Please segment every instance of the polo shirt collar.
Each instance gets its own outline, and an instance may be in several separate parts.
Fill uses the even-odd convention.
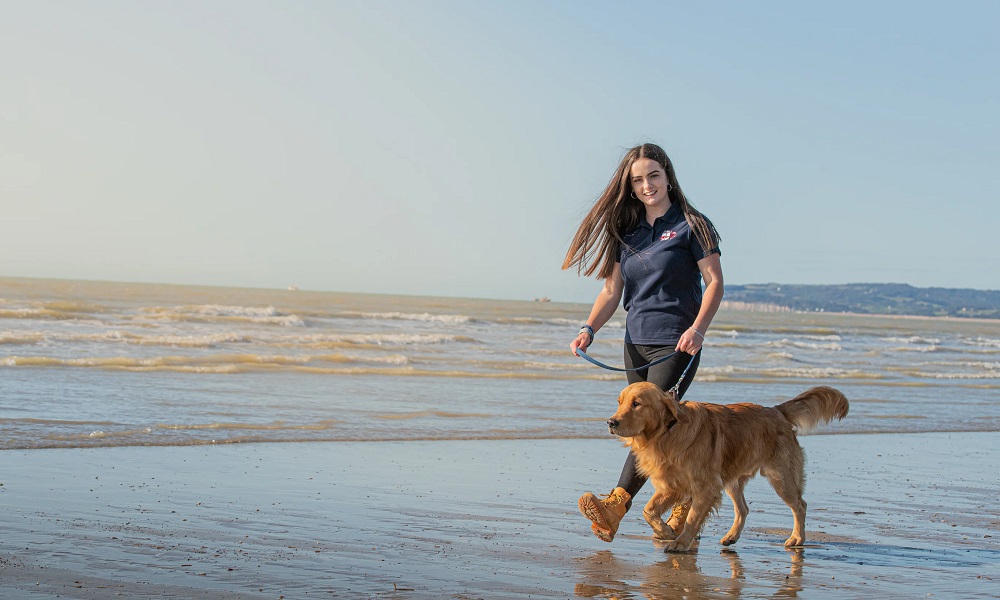
[[[657,218],[651,227],[645,218],[640,219],[640,226],[649,229],[655,229],[657,226],[662,225],[670,226],[675,224],[683,218],[683,214],[678,203],[672,203],[671,206],[665,214]]]

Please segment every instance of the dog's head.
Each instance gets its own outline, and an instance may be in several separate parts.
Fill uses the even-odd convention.
[[[662,391],[657,385],[647,382],[639,382],[628,386],[621,393],[618,399],[618,410],[607,422],[610,433],[622,437],[642,437],[649,438],[662,428],[668,428],[673,424],[683,420],[679,406],[674,393]]]

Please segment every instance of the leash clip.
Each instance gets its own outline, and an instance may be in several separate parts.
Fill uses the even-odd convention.
[[[676,398],[679,393],[679,389],[681,384],[686,376],[687,373],[693,364],[694,360],[700,352],[700,348],[699,351],[692,355],[691,359],[686,367],[673,387],[668,390],[668,393],[672,393]]]

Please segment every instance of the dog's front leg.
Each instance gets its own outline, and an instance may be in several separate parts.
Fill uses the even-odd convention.
[[[650,499],[644,508],[643,513],[644,518],[653,530],[655,539],[666,540],[673,540],[675,536],[674,530],[662,520],[663,513],[677,501],[673,495],[666,493],[656,491]]]

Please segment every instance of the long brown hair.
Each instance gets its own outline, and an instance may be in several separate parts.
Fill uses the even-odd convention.
[[[677,180],[673,165],[664,150],[656,144],[647,143],[631,148],[625,154],[606,188],[584,219],[575,235],[564,260],[562,270],[576,266],[580,273],[590,277],[596,271],[599,279],[606,279],[610,277],[618,260],[625,233],[636,227],[645,216],[645,205],[632,195],[631,172],[632,163],[641,158],[653,159],[662,166],[669,184],[668,197],[672,205],[677,204],[704,249],[708,251],[717,247],[721,239],[713,224],[691,205],[684,194]]]

